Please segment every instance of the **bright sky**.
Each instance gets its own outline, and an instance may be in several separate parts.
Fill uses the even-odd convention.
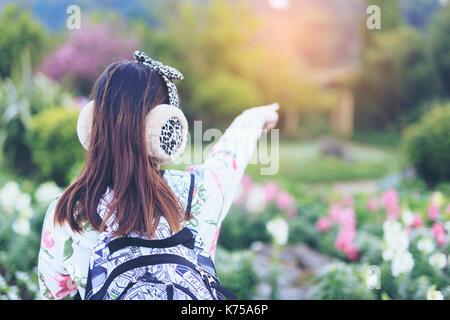
[[[287,9],[290,5],[290,0],[269,0],[269,3],[271,7],[278,10],[282,10]]]

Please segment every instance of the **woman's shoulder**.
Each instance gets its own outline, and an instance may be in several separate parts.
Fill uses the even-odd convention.
[[[47,209],[44,220],[43,227],[43,234],[47,235],[51,233],[56,237],[66,240],[69,238],[75,238],[82,237],[85,233],[89,232],[94,231],[87,219],[80,216],[75,215],[75,219],[80,226],[81,232],[78,233],[74,232],[67,222],[61,224],[55,223],[56,207],[61,196],[61,193],[52,200]]]
[[[198,186],[202,184],[202,181],[195,176],[192,172],[168,169],[163,171],[163,177],[166,182],[171,188],[177,197],[183,200],[187,199],[191,188],[191,183],[193,187]]]
[[[164,171],[163,177],[175,194],[182,202],[186,206],[189,195],[191,192],[191,206],[192,204],[191,211],[195,212],[200,210],[207,198],[207,186],[208,184],[202,171],[197,167],[190,167],[187,171],[173,170],[172,169]]]

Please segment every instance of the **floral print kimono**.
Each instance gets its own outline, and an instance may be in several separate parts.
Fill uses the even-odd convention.
[[[192,172],[195,177],[194,190],[191,205],[191,219],[186,222],[186,226],[195,229],[205,244],[205,249],[213,259],[220,230],[220,225],[231,207],[234,197],[262,130],[265,120],[261,114],[249,108],[236,118],[220,139],[212,148],[207,158],[203,164],[190,167],[187,171],[164,170],[163,177],[183,205],[187,207],[187,196],[190,184],[190,176]],[[57,203],[58,197],[49,206],[44,220],[39,257],[38,268],[40,295],[42,299],[60,299],[74,296],[78,292],[82,299],[84,296],[90,256],[93,248],[96,244],[100,233],[93,230],[86,218],[78,221],[83,232],[79,233],[73,232],[67,223],[62,226],[54,224],[54,210]]]

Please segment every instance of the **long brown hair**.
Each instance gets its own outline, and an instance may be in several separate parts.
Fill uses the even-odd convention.
[[[162,215],[167,219],[172,232],[178,231],[183,217],[183,208],[169,186],[165,182],[147,151],[145,139],[145,117],[152,108],[161,103],[168,103],[167,89],[160,75],[147,66],[133,62],[123,61],[111,64],[97,80],[90,95],[94,102],[94,113],[90,148],[83,168],[80,174],[61,196],[55,210],[54,222],[61,225],[67,221],[73,231],[81,232],[80,219],[86,218],[95,231],[105,231],[106,223],[112,216],[118,227],[114,235],[121,236],[134,232],[152,238]],[[107,214],[103,220],[98,214],[97,207],[108,187],[113,191],[113,199],[107,207]]]

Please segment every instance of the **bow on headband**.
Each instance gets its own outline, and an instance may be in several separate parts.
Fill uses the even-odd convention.
[[[175,107],[179,107],[179,102],[178,93],[175,84],[172,82],[175,80],[181,80],[185,77],[176,69],[170,66],[164,65],[160,62],[152,59],[143,52],[138,50],[134,51],[134,57],[137,63],[141,63],[148,66],[160,74],[165,82],[168,90],[169,100],[169,104]]]

